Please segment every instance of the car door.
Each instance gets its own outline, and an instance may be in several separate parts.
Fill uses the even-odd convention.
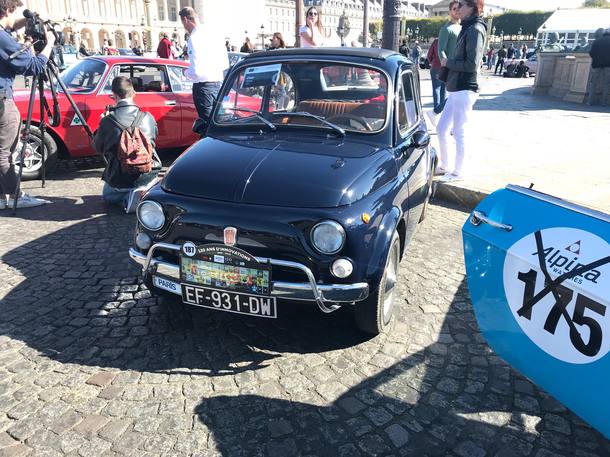
[[[192,131],[193,124],[198,116],[196,108],[193,100],[192,91],[192,87],[193,83],[184,74],[187,67],[175,65],[169,65],[168,70],[172,91],[176,97],[181,108],[181,145],[190,145],[199,139],[199,136]]]
[[[396,115],[394,156],[399,170],[408,183],[408,194],[406,198],[409,207],[402,209],[408,212],[409,221],[408,228],[408,236],[410,236],[420,218],[428,192],[428,179],[430,174],[429,139],[425,126],[421,119],[421,108],[418,99],[419,95],[416,89],[414,73],[407,67],[401,71],[397,79],[396,102]]]
[[[604,434],[610,439],[610,397],[607,393],[607,385],[610,374],[610,269],[610,216],[520,186],[508,186],[491,194],[479,204],[463,226],[464,255],[470,295],[481,332],[497,354]]]
[[[178,147],[182,145],[181,130],[181,107],[177,97],[172,91],[165,65],[142,63],[136,63],[122,64],[118,66],[118,72],[115,68],[107,80],[104,89],[100,95],[108,98],[110,104],[115,104],[110,97],[112,80],[117,76],[126,76],[130,78],[136,92],[134,102],[144,111],[150,112],[157,122],[158,132],[156,143],[157,148],[161,149]]]

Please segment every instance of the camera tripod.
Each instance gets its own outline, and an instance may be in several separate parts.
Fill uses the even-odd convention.
[[[60,120],[59,103],[57,97],[57,89],[54,83],[55,80],[63,92],[90,139],[93,139],[93,134],[88,125],[85,119],[59,75],[58,69],[52,54],[49,58],[45,69],[43,72],[32,77],[31,88],[28,109],[25,126],[21,133],[21,149],[19,157],[20,164],[15,193],[13,197],[13,210],[12,215],[16,214],[18,198],[21,192],[21,185],[23,170],[25,163],[24,161],[31,133],[31,127],[35,100],[37,90],[40,103],[40,113],[39,126],[41,141],[40,149],[41,151],[41,171],[42,187],[44,188],[46,184],[46,153],[45,138],[46,130],[45,113],[51,120],[51,126],[56,126],[60,124]],[[45,81],[48,82],[53,101],[53,112],[50,111],[49,105],[45,96]]]

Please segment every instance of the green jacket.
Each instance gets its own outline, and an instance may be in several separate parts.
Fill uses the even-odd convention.
[[[449,59],[454,57],[455,49],[457,41],[457,38],[461,30],[461,24],[454,24],[449,21],[441,28],[439,35],[438,49],[439,59],[447,58]]]

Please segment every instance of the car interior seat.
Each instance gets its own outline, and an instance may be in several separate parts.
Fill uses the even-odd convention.
[[[142,92],[144,91],[144,87],[142,78],[138,77],[133,77],[131,78],[130,78],[135,91],[138,92]]]

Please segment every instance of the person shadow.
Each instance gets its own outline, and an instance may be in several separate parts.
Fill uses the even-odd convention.
[[[499,359],[483,341],[470,306],[462,297],[467,286],[464,279],[450,306],[436,342],[413,351],[395,363],[386,358],[370,376],[365,375],[371,369],[362,364],[362,378],[353,384],[353,373],[317,383],[305,375],[304,381],[312,390],[295,390],[283,395],[263,384],[244,389],[237,395],[222,395],[202,399],[195,410],[202,427],[207,431],[221,456],[355,456],[359,455],[380,456],[398,455],[419,456],[527,456],[610,455],[610,442]],[[587,450],[576,448],[567,433],[571,426],[575,435],[589,441],[583,444]],[[337,360],[339,366],[358,365],[357,359],[341,356]]]

